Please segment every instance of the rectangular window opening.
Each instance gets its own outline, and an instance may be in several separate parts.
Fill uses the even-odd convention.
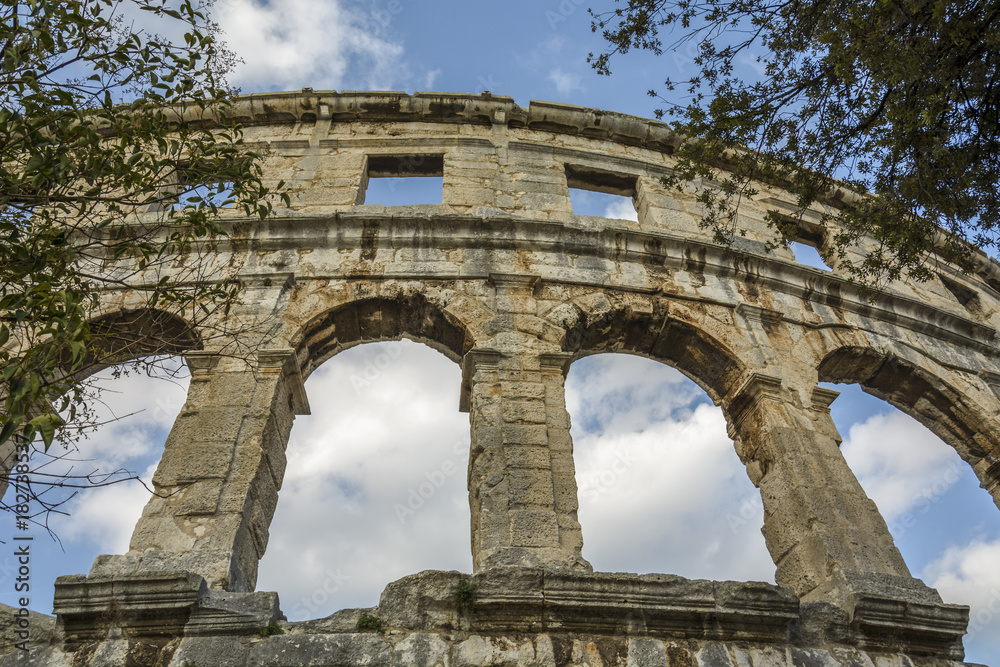
[[[788,241],[796,261],[800,264],[825,271],[830,271],[831,267],[825,262],[819,250],[825,243],[826,230],[822,225],[795,217],[788,216],[783,218],[779,224]]]
[[[797,262],[801,264],[829,272],[830,268],[823,259],[816,246],[801,240],[792,240],[789,244]]]
[[[191,207],[202,207],[213,206],[221,208],[236,206],[233,197],[234,182],[230,181],[222,181],[194,184],[187,184],[179,186],[179,190],[173,208],[180,209]]]
[[[566,165],[566,174],[573,214],[637,221],[638,217],[634,200],[636,193],[636,177],[592,168],[572,165]]]
[[[377,155],[369,156],[366,176],[358,197],[358,204],[397,206],[432,204],[441,204],[443,200],[443,154],[438,154],[401,156],[395,155]]]

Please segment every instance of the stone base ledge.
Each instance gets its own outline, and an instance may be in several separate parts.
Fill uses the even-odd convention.
[[[648,667],[682,664],[692,667],[772,667],[905,664],[959,667],[964,654],[961,641],[968,619],[968,608],[934,602],[932,594],[917,600],[855,594],[850,611],[825,602],[800,602],[789,589],[758,582],[712,582],[667,575],[645,575],[497,568],[470,575],[455,572],[425,571],[388,584],[376,608],[343,611],[322,620],[283,622],[276,593],[231,593],[209,590],[203,577],[181,571],[110,577],[65,576],[57,579],[55,605],[59,626],[48,643],[36,643],[30,655],[12,654],[0,661],[0,667],[25,664],[80,667],[140,665],[180,667],[186,660],[198,665],[321,667],[381,664],[402,667],[417,665],[592,666],[622,665]],[[361,632],[356,623],[363,613],[378,617],[379,629]],[[277,621],[283,633],[273,636],[261,631]]]
[[[790,590],[763,583],[695,581],[676,576],[565,572],[561,571],[492,569],[470,576],[454,572],[425,572],[391,583],[382,594],[378,611],[384,627],[414,630],[441,630],[460,629],[478,633],[550,632],[716,639],[762,642],[788,642],[799,617],[799,601]],[[476,587],[475,602],[471,609],[459,609],[454,594],[462,580]]]
[[[105,577],[64,576],[57,579],[55,585],[54,608],[67,646],[89,643],[122,634],[132,638],[171,638],[202,635],[241,635],[258,633],[272,621],[286,618],[280,613],[277,593],[232,593],[209,589],[204,578],[188,572],[163,572],[131,576]]]

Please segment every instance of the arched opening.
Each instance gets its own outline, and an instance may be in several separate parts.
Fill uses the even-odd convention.
[[[717,404],[730,393],[743,372],[742,364],[726,346],[687,321],[670,316],[664,302],[635,303],[617,295],[604,293],[577,300],[577,316],[568,327],[563,349],[578,356],[567,377],[567,406],[571,416],[585,556],[597,570],[664,572],[695,578],[774,581],[775,568],[760,532],[764,517],[759,491],[752,485],[727,433],[726,419]]]
[[[918,420],[954,449],[976,471],[985,486],[996,480],[984,479],[1000,473],[994,464],[1000,456],[995,431],[997,426],[995,417],[991,424],[975,407],[970,399],[928,371],[894,355],[863,347],[847,346],[833,351],[824,358],[818,369],[819,381],[844,384],[859,384],[867,393],[882,399]]]
[[[21,535],[30,535],[37,547],[32,553],[30,608],[45,614],[51,613],[55,578],[62,575],[88,573],[97,554],[126,552],[132,530],[150,497],[152,476],[163,453],[166,436],[186,400],[189,374],[182,352],[202,347],[196,328],[178,316],[159,309],[113,310],[91,320],[87,357],[75,376],[83,392],[62,415],[68,426],[46,452],[40,442],[32,447],[29,478],[34,497],[28,504],[32,521]],[[12,562],[0,559],[0,571],[7,571]]]
[[[670,316],[666,303],[655,299],[646,303],[631,303],[622,295],[599,293],[585,297],[575,304],[575,315],[566,327],[563,350],[581,356],[606,352],[625,352],[661,361],[678,369],[702,388],[714,402],[720,402],[733,388],[743,373],[743,366],[734,354],[723,344],[685,320]]]
[[[469,417],[458,410],[461,373],[459,366],[431,347],[405,339],[356,345],[326,361],[306,382],[312,415],[297,417],[287,448],[288,464],[270,532],[269,546],[260,566],[257,590],[276,590],[281,594],[283,612],[292,620],[320,618],[340,609],[374,606],[387,583],[425,569],[471,571],[470,518],[466,481],[469,453]]]
[[[141,357],[95,371],[87,379],[92,428],[82,430],[77,441],[68,446],[56,441],[48,452],[36,451],[31,459],[32,481],[53,511],[41,514],[26,532],[33,537],[30,608],[47,615],[52,612],[54,584],[57,576],[88,573],[96,555],[126,553],[131,535],[153,488],[151,480],[162,454],[164,442],[187,397],[189,374],[182,356]],[[0,570],[12,567],[13,556],[0,560]],[[41,503],[31,503],[33,513],[42,510]],[[67,486],[47,487],[47,483],[61,482]]]
[[[321,364],[337,353],[359,343],[399,339],[403,336],[426,344],[457,363],[472,346],[472,341],[464,326],[442,308],[418,292],[393,296],[362,299],[346,304],[314,318],[307,324],[292,343],[306,355],[302,370],[307,377]]]
[[[598,571],[654,572],[675,574],[693,579],[774,581],[774,567],[761,533],[763,510],[759,492],[750,482],[729,438],[724,414],[698,385],[670,366],[634,355],[600,354],[580,359],[571,366],[566,383],[567,405],[571,418],[580,502],[579,517],[584,533],[583,554]]]
[[[970,605],[969,631],[964,640],[967,662],[983,662],[1000,652],[1000,578],[994,565],[1000,560],[1000,514],[969,463],[978,464],[991,456],[982,445],[981,424],[961,394],[907,361],[861,348],[843,348],[828,355],[819,368],[823,386],[842,392],[831,408],[831,414],[844,440],[841,451],[869,497],[875,502],[913,576],[937,589],[946,603]]]
[[[157,355],[177,355],[187,351],[202,349],[202,342],[189,324],[177,315],[156,309],[140,309],[115,311],[96,318],[91,323],[92,350],[91,359],[96,368],[111,363],[119,363],[142,356]]]
[[[468,416],[458,411],[462,377],[459,361],[473,344],[461,322],[420,293],[359,299],[311,319],[293,341],[300,352],[312,414],[296,418],[286,452],[288,462],[256,589],[280,591],[285,614],[294,620],[323,617],[339,609],[375,605],[386,583],[424,569],[460,569],[471,572],[470,517],[466,482],[470,440]]]

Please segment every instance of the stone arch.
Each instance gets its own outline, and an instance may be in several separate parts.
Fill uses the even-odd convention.
[[[91,354],[94,363],[102,365],[111,364],[148,355],[178,355],[203,348],[201,337],[193,325],[176,314],[154,308],[122,309],[105,313],[90,320],[91,334],[95,349]]]
[[[748,579],[732,570],[721,572],[717,566],[736,567],[727,555],[742,553],[741,560],[768,564],[763,573],[758,569],[751,577],[766,580],[774,576],[773,563],[760,536],[759,501],[749,501],[759,494],[743,470],[720,406],[712,407],[708,393],[671,364],[627,351],[584,354],[574,358],[567,375],[567,392],[572,384],[576,401],[566,400],[574,429],[573,447],[578,473],[580,512],[588,558],[602,571],[655,572],[667,571],[689,577],[701,577],[700,567],[714,578]],[[622,510],[639,498],[643,498],[643,524],[633,524],[636,512]],[[694,478],[684,472],[704,473],[709,481],[692,487],[684,486]],[[759,550],[748,555],[744,538],[761,540],[752,546]],[[678,497],[676,487],[690,488],[694,493]],[[628,548],[639,535],[644,549]],[[697,524],[701,540],[687,530]],[[672,558],[678,554],[688,571]],[[597,531],[596,518],[603,518],[603,525]],[[698,559],[684,557],[697,550]],[[676,537],[682,530],[685,537],[679,543]],[[658,544],[655,555],[647,546]],[[635,555],[647,555],[645,562]]]
[[[1000,508],[1000,454],[995,425],[976,408],[968,393],[961,391],[935,373],[895,354],[864,346],[846,345],[829,352],[820,362],[818,368],[819,381],[860,385],[864,391],[881,399],[917,420],[948,444],[974,469],[983,488],[987,489]]]
[[[799,264],[788,249],[776,248],[765,220],[799,211],[797,236],[815,241],[826,220],[820,207],[800,212],[793,194],[769,185],[740,212],[740,236],[723,248],[699,225],[695,190],[669,192],[658,185],[680,140],[662,123],[587,108],[537,102],[522,108],[505,96],[304,91],[239,98],[230,113],[270,152],[264,176],[268,183],[291,182],[289,201],[266,222],[226,213],[238,233],[227,242],[194,244],[191,249],[238,276],[246,296],[230,315],[212,313],[222,335],[199,323],[206,351],[184,353],[193,372],[187,404],[171,432],[154,483],[161,492],[146,508],[126,555],[98,559],[87,582],[67,580],[57,587],[56,605],[67,641],[80,646],[102,637],[185,639],[256,632],[277,614],[277,600],[252,591],[285,468],[284,448],[294,416],[308,410],[301,379],[331,355],[362,342],[410,336],[462,361],[463,395],[472,431],[469,483],[475,571],[514,566],[526,596],[484,596],[483,617],[527,600],[519,621],[549,613],[557,645],[575,628],[637,640],[759,640],[784,652],[838,643],[857,648],[959,657],[967,618],[910,577],[881,519],[843,459],[828,408],[836,393],[816,386],[819,361],[835,346],[876,340],[931,374],[893,378],[883,388],[876,373],[844,374],[892,395],[899,383],[946,379],[953,394],[931,395],[926,419],[957,419],[954,439],[987,449],[974,435],[999,432],[989,383],[998,394],[996,264],[987,261],[972,274],[940,262],[948,280],[889,284],[876,303],[868,302],[838,266],[821,273]],[[690,602],[706,610],[701,584],[678,597],[675,582],[591,575],[583,558],[563,371],[573,358],[600,351],[633,353],[670,364],[698,383],[725,410],[739,456],[765,502],[767,539],[780,583],[794,588],[798,601],[775,589],[717,587],[716,610],[690,624]],[[440,205],[403,207],[357,206],[370,157],[405,159],[416,151],[443,156],[444,197]],[[580,180],[598,189],[637,190],[640,223],[572,214],[566,186]],[[131,288],[109,283],[105,303],[136,306],[163,273],[136,271],[132,256],[107,260],[107,276],[130,275]],[[385,624],[409,633],[427,629],[406,601],[406,621]],[[277,639],[273,637],[243,662],[268,663]],[[854,259],[877,241],[866,237],[847,250]],[[190,256],[164,258],[175,278]],[[840,606],[838,612],[802,606],[815,600]],[[242,356],[227,355],[220,341],[241,344]],[[418,590],[408,582],[396,588],[412,601]],[[254,330],[231,333],[235,322],[254,323]],[[159,610],[155,629],[147,623],[150,608]],[[984,456],[977,471],[997,467]]]
[[[339,352],[358,344],[383,340],[396,340],[406,337],[425,344],[442,353],[451,360],[460,363],[465,354],[473,347],[473,340],[465,324],[419,292],[391,296],[361,298],[342,304],[310,319],[293,339],[293,345],[299,351],[303,376],[307,377],[325,361]]]
[[[647,357],[675,367],[705,390],[715,403],[719,403],[732,391],[745,371],[745,365],[729,347],[703,329],[689,322],[670,315],[668,302],[653,298],[640,304],[630,303],[621,295],[598,293],[576,300],[572,305],[575,311],[574,316],[563,320],[566,333],[561,349],[577,358],[604,352],[621,352]]]
[[[75,374],[76,381],[83,381],[105,368],[141,357],[157,355],[178,355],[188,350],[200,349],[202,345],[200,338],[194,327],[177,315],[153,308],[111,310],[89,320],[91,348],[81,370]],[[13,440],[0,446],[0,498],[6,493],[14,448]],[[63,358],[63,370],[72,364],[69,359]]]

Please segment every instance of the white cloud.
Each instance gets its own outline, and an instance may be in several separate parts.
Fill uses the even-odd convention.
[[[607,434],[631,433],[640,431],[650,422],[665,420],[672,415],[679,419],[689,415],[692,400],[702,397],[707,400],[703,392],[676,369],[638,356],[621,354],[600,354],[575,362],[571,368],[566,387],[566,403],[573,420],[574,434],[588,432]]]
[[[86,572],[95,555],[125,553],[133,530],[150,495],[151,479],[163,451],[163,444],[169,429],[186,399],[188,380],[180,358],[168,358],[161,361],[169,373],[181,372],[181,378],[150,377],[138,370],[116,378],[114,368],[102,371],[91,378],[101,389],[94,411],[98,420],[106,423],[77,444],[75,449],[67,451],[55,446],[49,451],[54,458],[43,467],[44,455],[34,456],[36,479],[43,473],[78,476],[69,482],[87,486],[86,474],[96,483],[106,480],[121,480],[111,485],[77,489],[77,494],[59,509],[69,515],[53,514],[48,517],[48,525],[61,541],[65,554],[54,544],[45,548],[51,552],[42,557],[41,565],[59,568],[54,575]],[[74,489],[58,488],[44,496],[50,504],[68,498]],[[138,476],[146,485],[129,478]]]
[[[638,221],[638,214],[630,198],[626,197],[618,197],[610,204],[607,207],[604,217],[629,220]]]
[[[435,82],[442,73],[441,68],[436,68],[426,73],[423,84],[424,90],[433,91]]]
[[[943,495],[960,477],[965,465],[953,450],[917,421],[899,411],[875,414],[864,422],[853,425],[842,447],[842,452],[867,493],[876,504],[888,524],[892,525],[897,518],[921,504],[933,501]]]
[[[583,89],[581,82],[582,80],[580,75],[566,72],[561,68],[557,67],[549,72],[548,79],[555,87],[558,94],[564,97],[569,95],[574,91]]]
[[[315,618],[345,607],[374,605],[386,583],[424,569],[458,569],[471,572],[470,523],[466,485],[469,444],[469,416],[458,411],[459,366],[428,347],[408,341],[359,346],[333,357],[308,380],[307,387],[313,415],[296,419],[288,449],[289,462],[258,584],[258,590],[277,590],[281,596],[283,609],[290,618]]]
[[[313,416],[297,420],[288,450],[289,463],[257,589],[278,591],[290,618],[316,618],[340,608],[375,604],[383,586],[395,579],[427,568],[471,571],[467,483],[469,416],[458,412],[459,366],[426,347],[405,341],[356,347],[332,358],[307,382]],[[701,401],[702,392],[671,367],[626,355],[602,355],[575,363],[566,389],[570,411],[590,413],[590,419],[576,418],[577,466],[585,544],[584,553],[598,569],[681,573],[685,576],[772,580],[773,568],[759,532],[763,511],[727,436],[720,410]]]
[[[97,553],[126,553],[133,529],[141,515],[142,509],[150,498],[151,478],[155,468],[155,463],[141,472],[140,476],[147,486],[135,481],[124,482],[83,492],[71,505],[71,520],[62,520],[55,523],[56,532],[66,544],[80,545],[89,550],[98,549]]]
[[[567,54],[566,47],[568,43],[565,37],[554,33],[549,38],[539,42],[522,57],[518,58],[519,65],[533,74],[544,75],[546,81],[553,85],[558,97],[566,97],[575,91],[583,90],[582,75],[577,71],[567,70],[566,67],[584,62],[580,56]]]
[[[288,90],[310,87],[317,89],[336,89],[346,86],[370,89],[389,89],[400,86],[409,78],[409,71],[402,59],[403,47],[386,37],[386,31],[394,16],[376,12],[352,11],[340,0],[285,0],[279,3],[266,3],[259,0],[226,0],[216,13],[216,18],[224,32],[227,45],[246,62],[236,67],[232,83],[249,90]]]
[[[937,589],[947,602],[970,605],[969,632],[965,639],[968,656],[983,660],[988,656],[1000,654],[1000,570],[997,566],[1000,561],[1000,539],[993,541],[974,541],[962,546],[951,546],[936,560],[928,564],[920,576],[931,586]]]
[[[605,571],[664,572],[695,578],[773,581],[774,568],[760,532],[764,516],[758,493],[751,485],[728,437],[722,410],[707,403],[703,391],[674,369],[647,359],[624,355],[599,355],[575,363],[567,381],[567,401],[574,420],[574,444],[580,502],[579,514],[584,533],[584,554],[596,569]]]

